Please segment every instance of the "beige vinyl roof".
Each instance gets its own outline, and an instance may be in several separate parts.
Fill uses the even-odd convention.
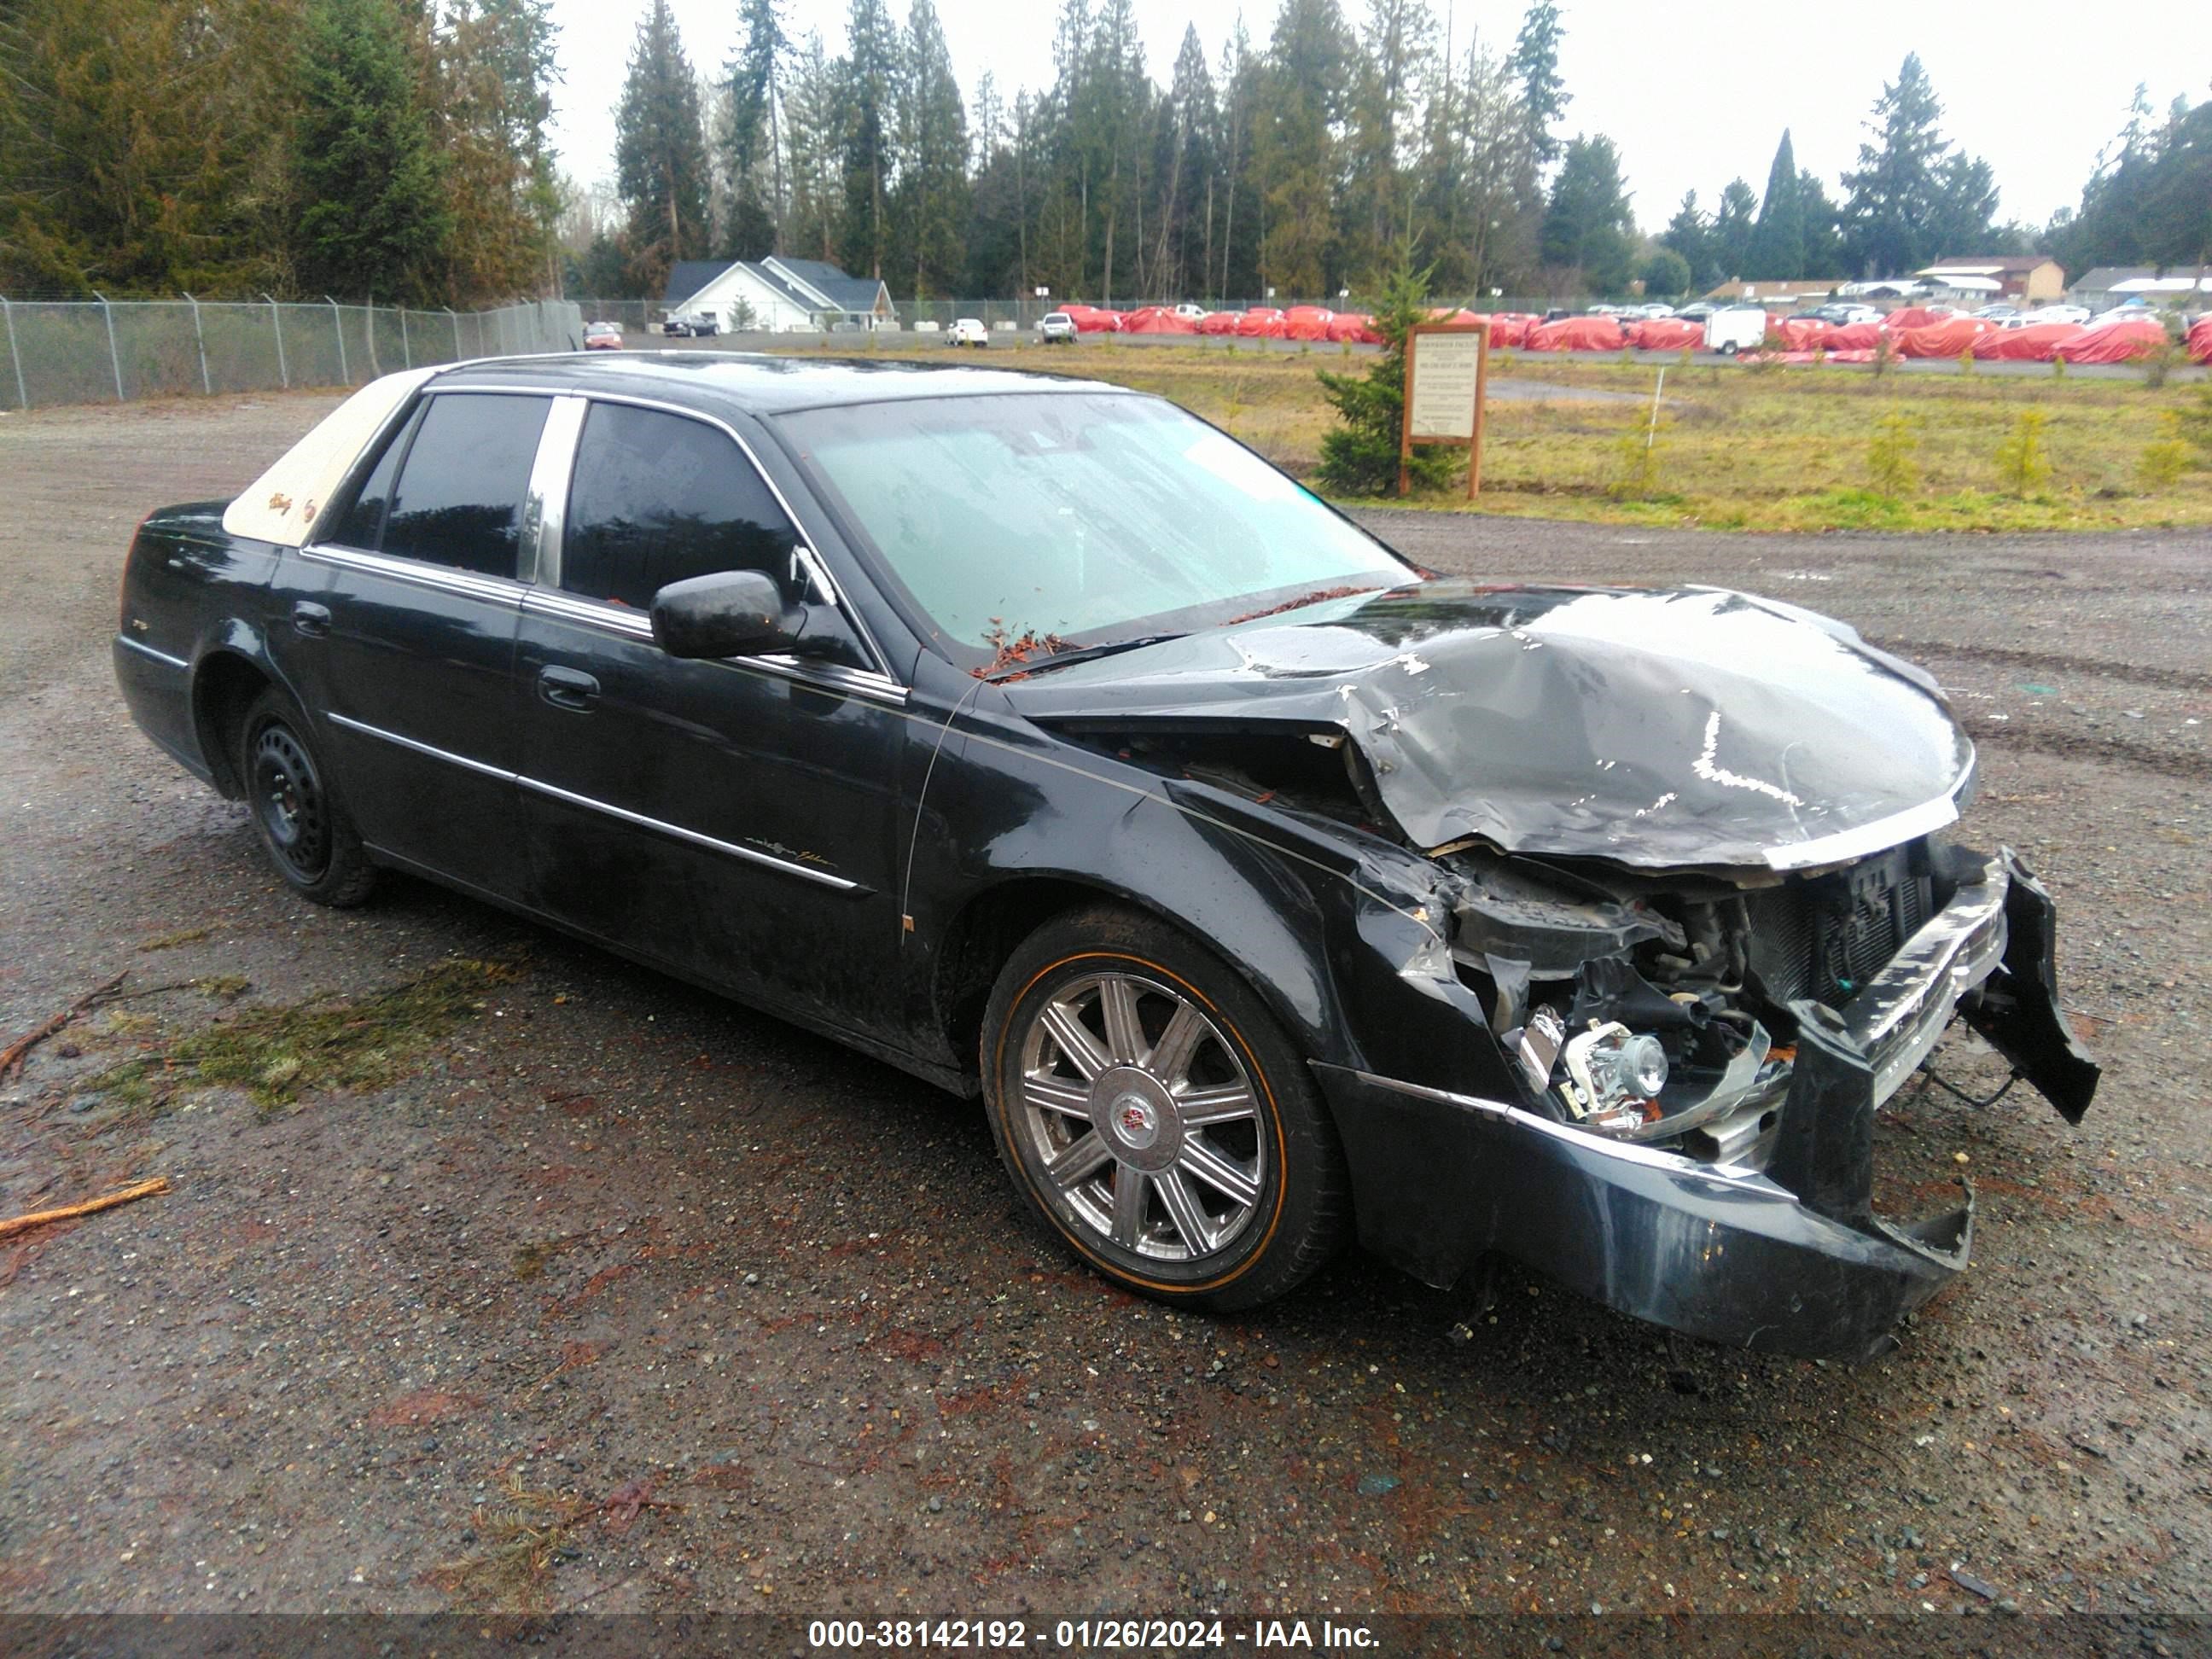
[[[360,453],[404,402],[439,370],[427,367],[386,375],[356,392],[304,436],[229,504],[223,516],[223,527],[228,533],[293,547],[301,546],[317,516]]]

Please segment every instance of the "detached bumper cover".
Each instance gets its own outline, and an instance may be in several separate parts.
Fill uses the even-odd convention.
[[[1966,1267],[1971,1249],[1973,1196],[1964,1182],[1958,1207],[1908,1227],[1872,1214],[1872,1131],[1875,1109],[1930,1049],[1961,998],[1980,990],[1985,1035],[2071,1118],[2094,1090],[2096,1066],[2074,1043],[2057,1012],[2048,963],[2051,909],[2048,896],[2006,852],[1911,940],[1894,963],[1842,1012],[1801,1002],[1797,1063],[1765,1169],[1720,1165],[1578,1130],[1527,1109],[1335,1066],[1316,1066],[1350,1156],[1362,1241],[1427,1283],[1449,1285],[1487,1250],[1502,1250],[1618,1310],[1720,1344],[1816,1357],[1865,1358],[1887,1347],[1893,1326]]]

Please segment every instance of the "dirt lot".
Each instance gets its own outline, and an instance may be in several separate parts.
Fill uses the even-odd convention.
[[[0,1610],[589,1608],[830,1613],[1670,1611],[2203,1613],[2212,1578],[2212,1218],[2208,1217],[2212,538],[1735,538],[1409,514],[1379,526],[1429,564],[1510,578],[1726,581],[1835,612],[1939,672],[1984,748],[1972,836],[2018,846],[2059,900],[2065,998],[2108,1066],[2103,1097],[2078,1132],[2021,1089],[1990,1109],[1902,1097],[1888,1140],[1930,1181],[1963,1156],[1982,1197],[1977,1264],[1881,1364],[1855,1370],[1687,1348],[1511,1272],[1495,1298],[1431,1292],[1353,1255],[1279,1309],[1227,1322],[1182,1318],[1109,1291],[1019,1221],[979,1113],[878,1065],[426,885],[393,879],[369,908],[337,915],[295,901],[263,867],[245,821],[136,735],[106,663],[119,554],[148,507],[235,489],[331,401],[304,397],[5,417],[0,441],[0,1040],[124,972],[132,993],[44,1044],[0,1097],[0,1215],[58,1205],[155,1174],[172,1193],[0,1246]],[[374,1004],[355,1090],[323,1091],[274,1066],[240,1089],[195,1091],[160,1064],[228,1031],[291,1031],[307,1000],[411,988],[412,1002]],[[1970,1087],[2002,1074],[1963,1038],[1942,1063]],[[2021,1652],[2028,1626],[1972,1639]]]

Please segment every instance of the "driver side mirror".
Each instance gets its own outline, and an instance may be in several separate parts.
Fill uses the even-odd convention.
[[[845,650],[845,641],[830,607],[788,602],[775,579],[757,570],[710,574],[669,584],[656,592],[649,612],[655,641],[672,656],[688,659],[763,654],[829,655]]]

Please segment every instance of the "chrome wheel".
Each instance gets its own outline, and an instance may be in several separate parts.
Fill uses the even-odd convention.
[[[1059,1208],[1097,1239],[1132,1255],[1156,1261],[1198,1262],[1231,1249],[1244,1234],[1270,1177],[1255,1082],[1236,1048],[1205,1009],[1168,984],[1133,973],[1108,972],[1066,981],[1030,1018],[1019,1049],[1019,1121]]]

